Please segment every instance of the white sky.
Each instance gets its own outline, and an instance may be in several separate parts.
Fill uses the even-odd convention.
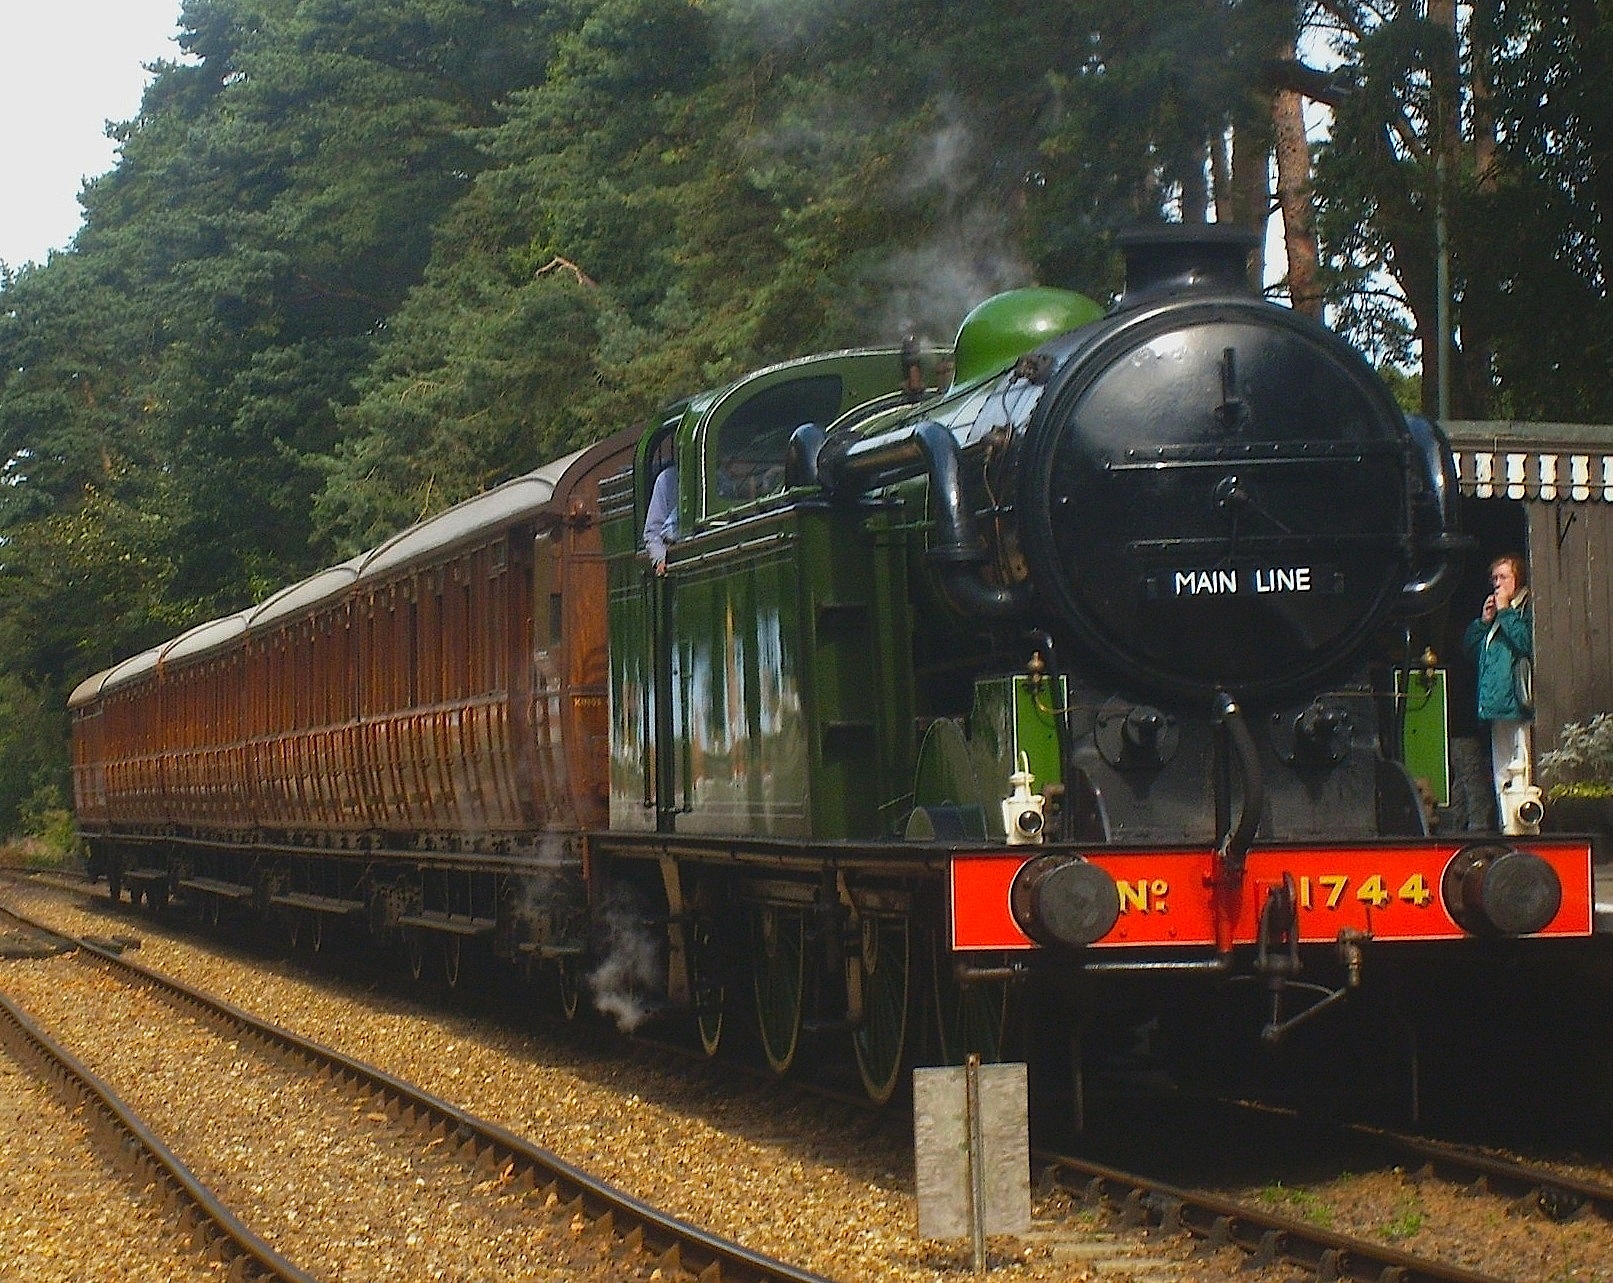
[[[181,58],[175,38],[182,0],[0,0],[0,260],[11,266],[43,261],[51,250],[65,248],[79,229],[81,214],[77,199],[83,179],[107,172],[115,163],[114,143],[105,136],[106,123],[132,119],[149,77],[142,64]]]

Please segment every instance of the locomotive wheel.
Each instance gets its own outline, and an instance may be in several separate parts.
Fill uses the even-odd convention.
[[[309,925],[309,943],[311,951],[315,953],[321,953],[325,943],[326,915],[319,913],[313,913]]]
[[[762,907],[754,916],[754,981],[759,1031],[765,1056],[775,1074],[787,1073],[796,1058],[801,1034],[805,972],[805,915],[799,911],[770,905]]]
[[[1008,982],[986,982],[968,985],[959,985],[952,968],[952,958],[939,931],[932,935],[930,951],[932,990],[935,1005],[941,1064],[961,1066],[972,1052],[987,1064],[1005,1059],[1010,991]]]
[[[556,980],[561,1012],[567,1021],[575,1021],[579,1009],[582,986],[581,966],[575,959],[561,957],[556,963]]]
[[[423,980],[426,970],[426,960],[425,943],[418,928],[407,928],[404,934],[404,945],[411,976],[417,982]]]
[[[459,935],[448,934],[443,939],[443,957],[444,977],[450,988],[457,988],[464,972],[463,940]]]
[[[862,927],[862,972],[864,1020],[852,1037],[861,1080],[870,1099],[882,1104],[889,1100],[901,1075],[906,1045],[910,1002],[911,938],[908,918],[865,918]]]
[[[695,1011],[697,1028],[703,1050],[707,1056],[716,1056],[722,1037],[726,992],[722,954],[715,924],[705,917],[696,917],[692,928],[690,943],[690,996]]]
[[[114,904],[121,900],[122,885],[121,872],[115,868],[108,872],[108,897]]]

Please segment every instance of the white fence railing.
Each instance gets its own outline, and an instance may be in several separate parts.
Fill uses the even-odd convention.
[[[1456,448],[1455,454],[1460,490],[1477,498],[1503,498],[1540,501],[1613,502],[1613,453],[1565,450],[1511,449],[1502,448],[1486,450]]]

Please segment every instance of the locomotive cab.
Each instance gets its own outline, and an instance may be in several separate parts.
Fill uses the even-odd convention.
[[[788,467],[792,438],[868,405],[909,404],[927,393],[909,382],[916,362],[933,378],[940,369],[940,352],[893,348],[830,353],[777,366],[670,409],[642,441],[633,474],[613,481],[606,512],[612,649],[612,828],[830,839],[888,833],[893,822],[880,817],[912,778],[911,641],[901,622],[907,589],[902,544],[888,533],[878,503],[848,509],[826,503],[816,486],[795,484]],[[654,574],[643,551],[642,527],[657,467],[670,456],[678,467],[678,536],[668,549],[664,574]]]

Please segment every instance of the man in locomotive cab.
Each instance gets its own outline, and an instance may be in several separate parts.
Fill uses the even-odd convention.
[[[846,389],[840,373],[810,373],[790,375],[746,395],[719,426],[710,475],[712,512],[761,499],[781,491],[786,483],[786,465],[792,437],[804,425],[828,423],[838,416]]]
[[[750,454],[730,453],[719,459],[716,480],[718,498],[737,503],[752,501],[772,493],[783,485],[784,470],[782,462],[766,457],[757,458]]]
[[[670,458],[663,461],[652,485],[643,532],[643,541],[655,573],[663,576],[666,572],[667,547],[678,538],[678,513],[677,509],[678,471],[675,461]]]
[[[738,455],[730,454],[719,459],[716,476],[716,487],[719,498],[737,502],[756,498],[756,488],[753,482],[751,463]]]

